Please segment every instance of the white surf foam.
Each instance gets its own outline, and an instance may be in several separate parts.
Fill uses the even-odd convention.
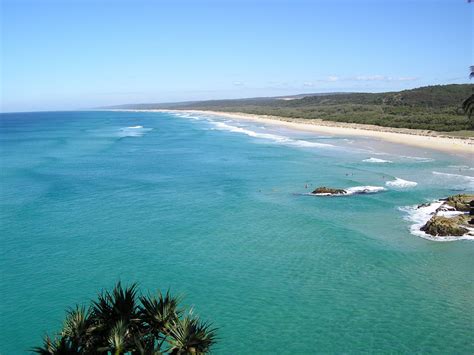
[[[136,125],[138,126],[133,126],[120,128],[118,135],[123,138],[124,137],[140,137],[144,135],[146,133],[152,130],[152,128],[145,128],[142,126]]]
[[[324,147],[334,147],[333,145],[324,143],[311,142],[303,140],[294,139],[284,136],[273,134],[268,133],[256,132],[246,128],[230,125],[226,123],[222,122],[214,121],[209,122],[214,125],[216,129],[228,131],[247,135],[251,137],[265,139],[273,141],[273,142],[288,145],[308,148],[315,147],[321,148]]]
[[[347,195],[360,194],[369,194],[381,192],[387,190],[383,187],[375,186],[355,186],[357,187],[352,187],[344,189],[347,191]]]
[[[430,162],[432,162],[436,160],[432,158],[419,157],[411,156],[402,156],[400,157],[404,158],[417,161],[421,163]]]
[[[435,212],[443,203],[442,201],[435,201],[420,207],[416,206],[410,206],[400,207],[399,210],[406,213],[404,219],[411,223],[410,230],[411,234],[422,238],[434,241],[448,241],[463,240],[467,239],[470,240],[474,240],[474,235],[467,235],[459,237],[455,236],[449,236],[441,237],[433,236],[424,232],[420,230],[433,215]],[[446,217],[453,216],[458,214],[450,213],[447,210],[446,213],[442,212],[441,215],[448,216]]]
[[[386,182],[386,186],[392,187],[395,188],[408,188],[417,186],[417,182],[405,180],[397,177],[395,177],[395,180],[389,181]]]
[[[178,117],[190,119],[197,120],[201,120],[205,117],[196,114],[186,113],[173,113],[174,115]]]
[[[461,170],[470,170],[470,171],[474,170],[474,168],[471,167],[466,165],[451,165],[448,167]]]
[[[392,163],[392,161],[376,158],[370,157],[372,158],[364,159],[363,162],[374,163]]]
[[[472,176],[458,174],[446,173],[434,171],[432,172],[434,175],[438,175],[442,176],[455,178],[460,179],[467,181],[474,181],[474,177]]]
[[[466,186],[469,189],[474,189],[474,177],[472,176],[457,174],[448,173],[433,171],[432,174],[436,175],[444,179],[448,182],[452,184],[457,184],[462,186]]]

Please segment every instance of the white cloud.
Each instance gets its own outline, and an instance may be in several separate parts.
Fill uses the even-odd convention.
[[[324,83],[347,82],[390,82],[411,81],[418,80],[418,77],[410,76],[403,76],[395,77],[383,75],[366,75],[348,76],[346,77],[342,76],[330,75],[325,78],[321,79],[314,80],[313,82],[308,81],[303,83],[303,86],[310,86],[306,84],[310,82],[312,87],[314,82]]]
[[[367,75],[365,76],[358,76],[351,78],[347,79],[349,80],[360,81],[410,81],[417,80],[417,77],[405,76],[399,77],[395,77],[380,75]]]
[[[391,79],[392,78],[380,75],[370,75],[366,76],[357,76],[353,78],[353,80],[360,81],[386,81]]]
[[[413,81],[418,79],[418,77],[408,76],[404,77],[400,77],[399,76],[398,81]]]

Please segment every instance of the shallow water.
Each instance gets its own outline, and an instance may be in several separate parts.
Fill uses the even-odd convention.
[[[219,341],[215,353],[413,352],[470,353],[474,350],[474,304],[473,300],[474,240],[438,243],[410,235],[410,224],[400,207],[422,203],[474,187],[472,161],[463,157],[360,138],[316,135],[259,124],[199,115],[177,115],[147,112],[57,112],[49,113],[3,114],[0,119],[1,168],[0,259],[1,312],[0,353],[7,354],[21,353],[40,343],[42,334],[59,329],[66,308],[94,297],[99,289],[112,286],[118,279],[128,282],[138,281],[144,289],[168,289],[184,295],[196,311],[219,328]],[[376,194],[329,198],[303,195],[319,185],[346,188],[360,186],[383,186],[387,190]],[[415,184],[391,183],[398,178]]]

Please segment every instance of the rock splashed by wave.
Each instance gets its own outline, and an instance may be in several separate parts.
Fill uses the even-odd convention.
[[[442,199],[419,205],[400,207],[399,210],[406,213],[404,219],[412,223],[410,227],[410,233],[416,236],[435,241],[445,241],[466,240],[464,239],[474,240],[474,228],[469,223],[469,203],[468,201],[472,199],[472,195],[455,195],[446,199]]]
[[[375,186],[354,186],[356,187],[351,187],[343,189],[337,189],[324,187],[320,187],[314,190],[310,195],[317,196],[346,196],[362,194],[373,194],[387,190],[383,187]]]

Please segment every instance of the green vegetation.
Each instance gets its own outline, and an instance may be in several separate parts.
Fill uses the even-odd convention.
[[[32,349],[37,354],[123,354],[127,353],[136,354],[203,354],[208,352],[216,340],[215,330],[209,324],[201,322],[191,311],[186,312],[179,307],[179,299],[166,294],[159,293],[155,296],[138,296],[136,284],[124,288],[119,282],[112,292],[105,291],[98,295],[98,299],[92,302],[89,308],[78,306],[68,311],[62,330],[56,338],[45,337],[43,346]]]
[[[271,98],[261,98],[230,100],[220,100],[167,104],[149,104],[117,106],[113,108],[158,109],[190,109],[223,111],[308,119],[319,119],[329,121],[368,124],[389,127],[418,129],[449,132],[474,129],[474,121],[470,121],[462,104],[472,94],[474,85],[468,84],[430,86],[396,92],[374,93],[351,93],[313,94],[292,96]]]

